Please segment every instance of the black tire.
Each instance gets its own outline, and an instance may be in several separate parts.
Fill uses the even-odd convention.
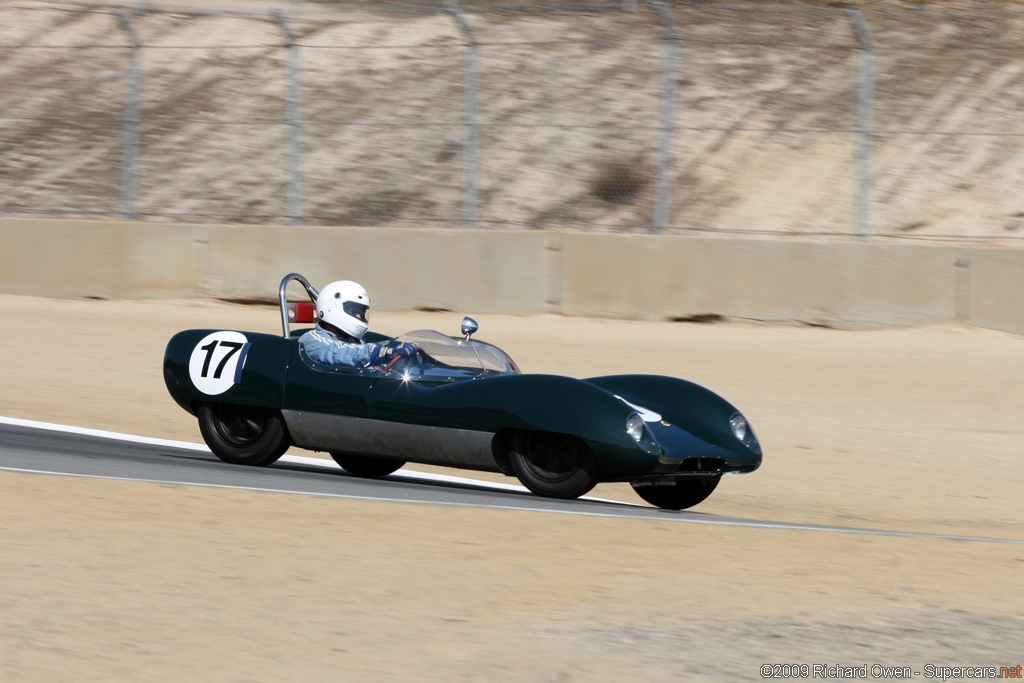
[[[517,477],[532,492],[541,496],[565,499],[574,499],[590,491],[598,482],[598,469],[594,452],[577,437],[555,433],[522,431],[516,433],[512,440],[510,458]]]
[[[332,458],[344,469],[351,474],[359,477],[374,478],[385,476],[394,472],[406,464],[404,461],[370,457],[339,452],[331,452]]]
[[[639,496],[647,502],[659,508],[674,510],[680,510],[692,507],[702,502],[710,496],[717,486],[721,478],[721,474],[710,477],[684,477],[676,479],[675,483],[671,485],[641,485],[633,484],[633,488]]]
[[[204,404],[199,407],[198,414],[200,430],[204,440],[211,450],[218,458],[227,463],[252,466],[267,466],[278,460],[291,444],[290,439],[279,411],[271,409],[227,404]]]

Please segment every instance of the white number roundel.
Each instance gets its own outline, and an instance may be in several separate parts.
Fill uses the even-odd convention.
[[[240,380],[241,373],[250,345],[243,333],[228,331],[218,331],[205,336],[195,347],[189,360],[189,372],[191,380],[198,390],[209,395],[217,395],[225,392]]]

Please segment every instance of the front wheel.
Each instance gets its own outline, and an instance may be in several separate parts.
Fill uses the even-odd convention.
[[[684,477],[678,478],[671,484],[646,485],[638,483],[631,484],[636,493],[647,502],[659,508],[674,510],[680,510],[692,507],[702,502],[712,494],[721,479],[721,474],[709,477]]]
[[[224,404],[204,404],[199,407],[198,417],[201,434],[212,452],[221,460],[233,464],[256,466],[267,466],[277,461],[290,445],[290,439],[280,414],[277,410],[247,406]]]
[[[590,491],[598,481],[598,469],[594,452],[583,442],[574,436],[542,432],[518,432],[514,437],[510,454],[513,468],[518,478],[530,491],[541,496],[566,499],[574,499]]]
[[[330,454],[337,464],[351,474],[359,477],[374,478],[385,476],[401,468],[406,463],[402,461],[376,458],[333,451]]]

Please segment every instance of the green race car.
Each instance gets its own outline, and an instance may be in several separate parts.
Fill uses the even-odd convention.
[[[536,495],[576,499],[600,482],[629,482],[644,501],[665,509],[684,509],[700,503],[715,490],[723,474],[752,472],[759,467],[763,451],[744,416],[720,396],[694,383],[666,376],[618,375],[581,380],[557,375],[524,374],[499,347],[472,339],[477,323],[466,317],[459,338],[421,329],[393,339],[368,332],[364,340],[381,344],[410,342],[420,351],[385,368],[353,368],[319,365],[306,356],[291,325],[312,320],[312,304],[288,304],[285,291],[290,281],[299,280],[314,303],[318,293],[303,276],[292,273],[279,286],[283,335],[225,330],[186,330],[170,339],[164,358],[164,379],[171,395],[182,408],[197,416],[203,438],[217,458],[230,463],[257,466],[272,464],[292,445],[329,453],[348,473],[365,477],[384,477],[410,462],[503,473],[517,478]]]

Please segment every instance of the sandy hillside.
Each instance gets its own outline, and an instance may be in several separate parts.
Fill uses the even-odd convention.
[[[126,207],[148,218],[279,223],[286,221],[288,139],[284,32],[265,10],[283,9],[301,52],[302,215],[307,223],[453,225],[461,219],[466,166],[477,165],[478,217],[484,227],[558,225],[649,226],[653,220],[665,29],[657,11],[467,13],[463,29],[450,15],[357,3],[258,1],[143,3],[146,8],[201,6],[235,12],[226,17],[124,9],[142,46],[139,145],[134,191],[121,195],[128,54],[123,26],[113,14],[59,11],[83,6],[25,0],[0,0],[0,209],[13,214],[58,211],[81,216],[120,215]],[[670,224],[677,227],[852,234],[857,155],[859,42],[848,14],[816,2],[815,11],[676,8],[671,11],[679,42]],[[1019,113],[1024,105],[1024,15],[1011,3],[990,2],[984,10],[903,11],[890,3],[859,3],[875,42],[872,232],[903,237],[950,235],[1020,239],[1024,213],[1018,189],[1024,179],[1024,134]],[[479,45],[478,163],[467,153],[465,69],[467,29]]]
[[[1024,548],[1014,545],[570,517],[538,513],[458,509],[4,473],[0,476],[0,679],[7,681],[84,680],[667,681],[754,680],[765,662],[903,666],[1015,666],[1024,632],[1019,584]],[[765,465],[755,474],[728,478],[698,511],[705,515],[1024,539],[1019,415],[1024,408],[1022,338],[960,326],[865,332],[730,325],[703,325],[532,317],[481,316],[481,337],[505,347],[526,371],[586,376],[598,372],[655,372],[687,377],[716,390],[745,410],[766,448]],[[196,442],[198,428],[166,395],[159,360],[168,337],[180,328],[208,326],[275,331],[275,309],[203,302],[60,301],[0,296],[0,414]],[[452,330],[455,314],[377,314],[373,327],[390,334],[424,326]],[[596,495],[638,501],[626,485],[601,485]]]

